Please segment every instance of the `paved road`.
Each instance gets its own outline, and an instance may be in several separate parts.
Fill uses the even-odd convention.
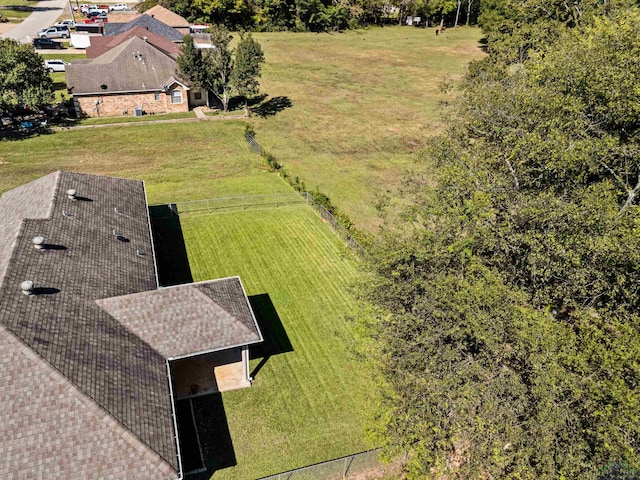
[[[42,0],[34,7],[34,11],[21,23],[2,35],[0,37],[5,38],[12,38],[24,43],[28,43],[36,36],[38,32],[44,28],[54,24],[62,13],[64,7],[68,4],[67,0]]]

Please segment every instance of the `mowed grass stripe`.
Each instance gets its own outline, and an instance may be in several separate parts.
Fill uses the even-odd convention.
[[[358,275],[357,261],[341,242],[309,207],[300,204],[271,210],[247,211],[184,218],[182,224],[194,280],[240,275],[249,295],[268,294],[277,311],[294,351],[271,356],[258,374],[253,387],[241,391],[224,393],[223,399],[238,465],[215,473],[214,478],[254,478],[344,455],[368,448],[362,430],[369,380],[346,347],[352,335],[351,326],[346,318],[354,304],[347,291]],[[252,368],[261,360],[253,359]]]

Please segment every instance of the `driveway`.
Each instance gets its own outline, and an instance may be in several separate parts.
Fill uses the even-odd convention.
[[[12,38],[23,43],[30,43],[31,39],[37,36],[37,32],[55,23],[63,11],[64,7],[68,5],[67,0],[41,0],[34,8],[33,12],[21,23],[12,28],[7,32],[0,35],[3,38]]]

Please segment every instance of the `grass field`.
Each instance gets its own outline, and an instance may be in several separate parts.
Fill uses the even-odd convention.
[[[69,131],[36,137],[21,141],[0,142],[0,192],[22,184],[58,169],[118,176],[145,180],[150,203],[166,203],[176,201],[229,196],[288,192],[292,191],[281,179],[265,170],[259,157],[251,152],[245,143],[243,123],[236,121],[220,121],[177,124],[143,125]]]
[[[332,34],[255,33],[262,45],[267,59],[262,80],[262,91],[270,96],[252,120],[259,142],[310,188],[318,186],[360,227],[373,229],[377,223],[374,205],[376,195],[398,187],[407,171],[429,167],[416,164],[416,152],[425,146],[425,140],[441,129],[441,102],[451,98],[450,94],[440,93],[440,86],[459,77],[469,60],[482,56],[478,46],[479,30],[470,28],[451,29],[436,38],[433,29],[405,27],[386,27]],[[54,135],[15,142],[0,142],[0,192],[60,167],[123,175],[134,174],[147,179],[153,200],[163,201],[215,196],[213,180],[224,177],[221,195],[229,191],[224,182],[243,184],[245,172],[245,168],[235,169],[240,156],[245,163],[254,163],[244,146],[241,128],[216,123],[183,126],[121,127],[90,132],[61,132]],[[230,163],[231,167],[212,176],[209,168],[204,178],[202,164],[207,161],[218,166]],[[169,171],[159,172],[158,166],[169,163],[176,166],[176,180],[170,179]],[[248,192],[244,185],[236,195]],[[155,192],[168,194],[154,198]]]
[[[475,28],[450,29],[436,37],[434,28],[386,27],[332,34],[265,33],[254,35],[262,44],[266,58],[261,89],[283,110],[278,113],[254,120],[258,141],[290,170],[312,188],[318,186],[361,227],[372,227],[376,224],[374,205],[376,193],[397,188],[406,171],[424,167],[415,164],[415,153],[424,147],[428,138],[441,129],[441,102],[452,99],[451,94],[441,93],[441,86],[459,79],[469,61],[484,55],[479,47],[480,31]]]
[[[352,335],[346,316],[353,304],[347,289],[359,274],[354,258],[309,207],[300,205],[269,209],[181,218],[191,272],[195,281],[236,275],[240,275],[248,294],[259,311],[272,304],[277,314],[273,327],[282,333],[275,350],[259,351],[251,363],[252,370],[268,355],[251,388],[222,394],[222,400],[237,466],[217,471],[213,479],[250,479],[356,452],[368,448],[363,439],[362,426],[369,380],[349,353]]]

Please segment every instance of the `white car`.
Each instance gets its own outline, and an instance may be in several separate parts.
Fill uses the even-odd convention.
[[[66,27],[69,29],[71,29],[75,27],[75,23],[73,20],[69,19],[65,19],[65,20],[60,21],[53,25],[55,27]]]
[[[50,72],[65,72],[66,65],[70,63],[60,59],[51,59],[49,60],[45,60],[44,63],[45,68]]]
[[[68,28],[65,26],[54,26],[44,29],[38,33],[38,38],[68,38],[70,35]]]
[[[109,9],[111,11],[124,11],[129,10],[128,5],[124,3],[113,4]]]

